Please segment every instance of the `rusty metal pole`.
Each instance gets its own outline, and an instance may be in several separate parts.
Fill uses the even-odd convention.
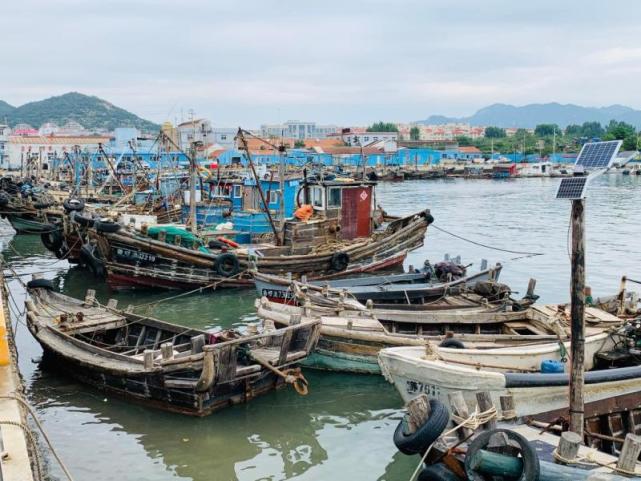
[[[585,201],[582,199],[572,200],[571,226],[572,232],[571,281],[571,357],[570,390],[569,394],[570,406],[570,430],[578,434],[583,440],[584,428],[584,370],[585,348],[585,326],[584,322],[585,302],[585,255],[584,219]]]

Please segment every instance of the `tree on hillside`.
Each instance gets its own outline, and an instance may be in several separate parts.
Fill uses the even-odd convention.
[[[397,128],[396,124],[389,122],[384,122],[380,121],[371,125],[367,128],[367,132],[398,132],[398,128]]]
[[[304,140],[296,140],[294,144],[294,148],[303,148],[305,147],[305,143]]]
[[[502,138],[506,137],[506,133],[504,129],[498,127],[490,126],[491,127],[486,127],[485,132],[485,137],[492,138]]]
[[[570,136],[581,136],[582,134],[582,128],[580,125],[574,124],[569,124],[568,126],[567,124],[565,131],[565,135]]]
[[[622,140],[630,136],[635,135],[636,131],[632,125],[622,121],[611,120],[607,126],[605,134],[604,139],[611,140]]]
[[[418,127],[417,126],[413,126],[410,130],[409,136],[410,134],[410,140],[417,141],[420,139],[420,131]]]
[[[552,136],[556,133],[556,134],[560,134],[562,132],[557,124],[540,124],[536,126],[534,131],[535,135],[539,137]]]
[[[473,145],[473,141],[470,137],[464,136],[458,136],[457,138],[456,136],[456,141],[459,146],[471,146]]]
[[[599,122],[595,121],[589,122],[589,121],[583,123],[581,127],[581,136],[589,138],[599,138],[604,135],[605,131]]]
[[[603,138],[605,140],[623,140],[622,148],[625,150],[637,150],[637,135],[635,127],[625,122],[621,121],[611,120],[607,126],[605,134]]]

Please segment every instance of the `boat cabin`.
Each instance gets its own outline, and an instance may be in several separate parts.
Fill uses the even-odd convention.
[[[340,241],[369,237],[381,221],[376,212],[375,189],[376,182],[335,179],[331,181],[315,181],[304,183],[296,195],[297,205],[310,205],[314,211],[312,217],[306,221],[302,221],[296,218],[288,219],[285,224],[284,241],[285,245],[315,245],[325,243],[329,241]]]

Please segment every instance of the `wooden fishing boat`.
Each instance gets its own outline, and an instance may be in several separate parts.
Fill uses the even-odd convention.
[[[117,309],[115,299],[104,306],[97,304],[94,291],[88,291],[84,302],[53,291],[50,281],[38,279],[28,282],[29,298],[26,302],[28,328],[43,348],[45,365],[60,370],[87,384],[149,406],[190,415],[203,416],[227,406],[248,401],[256,396],[290,383],[299,391],[306,392],[306,382],[300,371],[291,367],[307,357],[317,342],[320,327],[318,322],[302,323],[283,329],[276,329],[265,326],[261,332],[254,335],[240,333],[233,330],[210,332],[184,327]]]
[[[380,352],[379,359],[384,376],[393,383],[406,402],[424,391],[446,403],[449,393],[460,391],[467,400],[471,400],[477,390],[488,391],[497,404],[501,395],[509,395],[514,398],[517,414],[523,416],[555,411],[567,407],[569,375],[565,372],[551,373],[545,372],[544,361],[560,361],[567,356],[568,344],[561,348],[560,342],[534,346],[520,346],[484,351],[462,349],[458,351],[443,348],[430,349],[410,347],[385,349]],[[624,396],[641,391],[641,368],[638,364],[638,348],[629,346],[639,338],[639,330],[630,322],[598,333],[588,327],[586,331],[585,378],[585,403],[597,402],[618,396]],[[555,363],[557,370],[564,368],[563,364]]]
[[[411,269],[408,273],[394,274],[384,274],[308,282],[302,281],[299,286],[307,291],[324,292],[328,295],[339,296],[343,293],[361,302],[371,301],[375,304],[423,304],[437,300],[449,294],[455,294],[480,281],[498,281],[502,267],[499,263],[489,269],[485,263],[478,272],[468,275],[466,268],[452,261],[444,261],[432,266],[429,262],[420,270]],[[291,285],[293,279],[284,277],[255,272],[254,278],[258,295],[272,301],[292,304],[296,301]]]
[[[375,206],[373,183],[366,182],[319,182],[300,189],[311,199],[310,209],[317,205],[318,209],[310,219],[303,221],[296,218],[285,220],[282,232],[282,245],[266,244],[243,246],[221,237],[205,246],[202,240],[189,233],[175,236],[168,242],[169,236],[158,232],[154,239],[144,228],[138,231],[112,223],[98,222],[88,229],[89,241],[96,246],[95,260],[103,264],[110,286],[117,289],[137,287],[189,288],[206,287],[250,286],[254,283],[250,270],[279,275],[291,274],[293,278],[323,279],[340,277],[363,272],[372,272],[400,265],[409,251],[423,245],[426,229],[433,219],[427,210],[403,218],[389,217]]]
[[[468,308],[430,311],[399,321],[381,321],[377,316],[376,309],[346,309],[337,311],[307,302],[300,306],[282,304],[262,298],[256,301],[257,314],[260,318],[273,321],[277,326],[287,326],[301,318],[305,320],[320,320],[322,325],[319,343],[314,353],[305,361],[305,365],[320,369],[365,373],[381,373],[378,358],[380,349],[405,346],[414,346],[415,352],[424,352],[426,340],[430,340],[459,348],[472,347],[484,350],[507,346],[552,343],[568,339],[569,334],[568,311],[555,305],[532,306],[520,311],[509,311],[492,308]],[[596,335],[613,326],[620,325],[620,319],[597,309],[589,308],[586,317],[590,332]],[[354,301],[346,301],[343,305],[355,307],[361,305]]]
[[[412,456],[418,454],[422,456],[413,477],[420,471],[419,480],[459,480],[510,479],[552,481],[563,480],[594,481],[624,481],[631,478],[641,479],[638,456],[641,449],[641,439],[635,435],[639,427],[638,408],[627,411],[629,423],[605,408],[600,412],[612,429],[585,425],[584,437],[570,431],[563,418],[556,418],[549,423],[529,418],[519,418],[514,408],[514,399],[508,395],[501,397],[500,406],[495,404],[486,391],[478,391],[473,402],[467,402],[458,391],[450,394],[451,410],[436,398],[423,394],[415,398],[407,404],[407,412],[394,430],[393,441],[401,454]]]

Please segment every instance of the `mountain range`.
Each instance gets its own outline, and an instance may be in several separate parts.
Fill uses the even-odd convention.
[[[66,94],[28,103],[18,107],[12,106],[6,102],[0,100],[0,123],[6,122],[12,127],[21,123],[26,123],[37,129],[43,124],[49,122],[62,126],[71,121],[77,122],[89,131],[110,131],[117,127],[135,127],[144,132],[154,132],[159,130],[159,125],[139,117],[100,98],[93,96],[89,96],[75,92],[71,92]]]
[[[599,121],[603,126],[611,120],[623,121],[631,124],[641,129],[641,111],[622,105],[613,105],[605,107],[587,107],[571,104],[549,103],[519,106],[497,103],[481,109],[469,117],[450,117],[439,115],[433,115],[424,120],[417,121],[417,123],[427,124],[468,123],[472,125],[526,128],[534,128],[537,124],[550,123],[555,123],[563,128],[570,124],[581,124],[587,121]]]

